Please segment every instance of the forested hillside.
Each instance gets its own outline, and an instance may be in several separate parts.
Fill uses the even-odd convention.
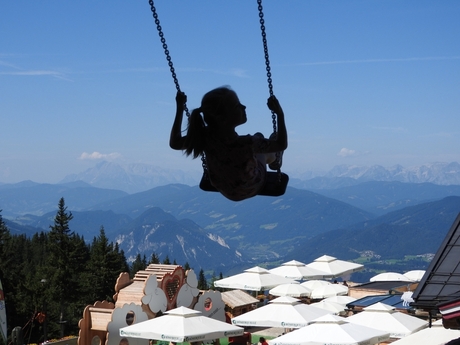
[[[99,233],[88,243],[84,241],[83,237],[71,230],[73,217],[61,198],[50,231],[36,233],[32,236],[11,233],[0,214],[0,278],[2,282],[8,322],[8,335],[16,325],[23,328],[24,340],[28,343],[38,343],[43,341],[45,334],[44,321],[47,325],[47,339],[59,338],[63,335],[78,335],[78,322],[82,317],[83,310],[86,306],[102,300],[113,301],[115,282],[121,272],[128,272],[132,275],[140,269],[144,269],[148,263],[159,263],[159,257],[153,252],[148,260],[145,256],[137,255],[135,260],[129,266],[123,252],[116,243],[108,239],[103,228],[99,228]],[[204,272],[200,271],[199,287],[207,288]],[[179,263],[188,269],[188,263]],[[166,257],[165,263],[173,263]]]

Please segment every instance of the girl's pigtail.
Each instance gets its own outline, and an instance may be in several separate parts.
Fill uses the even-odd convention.
[[[187,133],[185,141],[185,151],[186,155],[193,155],[193,158],[196,158],[202,154],[204,150],[205,142],[205,130],[206,128],[205,123],[201,115],[201,109],[199,108],[193,110],[189,117],[188,122],[188,126]]]

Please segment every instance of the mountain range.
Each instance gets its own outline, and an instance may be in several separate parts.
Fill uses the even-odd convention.
[[[379,165],[370,166],[340,165],[326,172],[317,172],[309,171],[301,173],[286,172],[291,176],[290,187],[313,190],[322,189],[332,189],[349,186],[371,181],[397,181],[405,183],[431,183],[439,185],[460,185],[460,164],[456,162],[446,163],[441,162],[406,168],[400,165],[387,168]],[[95,187],[120,190],[130,193],[136,193],[167,184],[176,184],[197,185],[201,176],[195,172],[186,172],[179,170],[167,169],[157,166],[139,163],[135,164],[120,164],[112,162],[103,161],[80,173],[66,176],[60,183],[83,181]]]
[[[204,193],[197,186],[170,184],[131,194],[118,190],[97,188],[81,181],[54,185],[29,182],[0,185],[0,208],[9,228],[16,233],[32,234],[37,231],[47,231],[53,222],[59,198],[64,196],[67,208],[75,215],[70,225],[72,230],[84,236],[88,241],[98,234],[102,225],[111,241],[117,241],[130,260],[139,252],[149,257],[153,251],[163,259],[165,255],[179,263],[188,262],[192,267],[227,273],[258,265],[270,266],[292,259],[308,262],[324,254],[332,255],[342,259],[367,260],[369,267],[379,260],[401,259],[408,255],[434,254],[460,209],[460,186],[445,186],[428,183],[412,183],[371,181],[341,188],[312,191],[289,187],[285,195],[276,198],[259,196],[237,203],[229,201],[217,193]]]

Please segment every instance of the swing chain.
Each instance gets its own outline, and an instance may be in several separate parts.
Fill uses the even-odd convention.
[[[166,58],[177,91],[181,91],[180,87],[175,71],[171,57],[166,42],[166,40],[163,33],[153,0],[149,0],[149,2],[158,32]],[[184,110],[188,118],[190,114],[186,104],[184,104]]]
[[[264,51],[268,85],[269,91],[269,95],[272,96],[274,95],[272,82],[270,62],[269,58],[267,38],[266,39],[265,23],[263,9],[262,4],[262,0],[257,0],[259,13],[260,25],[262,37]],[[276,115],[272,110],[272,116],[273,132],[276,133],[277,131],[277,126]]]

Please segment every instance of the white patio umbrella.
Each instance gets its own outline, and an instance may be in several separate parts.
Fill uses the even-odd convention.
[[[327,272],[327,278],[334,278],[344,276],[360,270],[365,267],[361,264],[340,260],[334,257],[326,255],[324,255],[314,260],[312,263],[307,264],[306,266],[320,271]]]
[[[176,342],[186,342],[203,341],[217,339],[223,337],[243,335],[244,329],[231,324],[203,316],[201,312],[184,307],[180,307],[166,312],[164,315],[142,322],[121,328],[119,331],[121,337],[131,338],[152,339]]]
[[[301,297],[309,297],[311,293],[311,290],[306,287],[301,285],[298,283],[292,283],[288,284],[282,284],[275,287],[269,290],[269,294],[276,296],[280,296]]]
[[[355,301],[356,299],[356,298],[349,296],[341,295],[337,295],[339,296],[334,296],[323,299],[322,301],[327,302],[333,302],[338,303],[345,306],[350,303]]]
[[[232,319],[232,323],[239,326],[264,327],[300,328],[307,325],[311,321],[321,316],[329,314],[331,313],[329,311],[305,304],[294,298],[285,296],[287,297],[279,297],[271,301],[266,305],[240,315]]]
[[[325,299],[318,302],[311,303],[310,305],[316,307],[329,311],[331,314],[335,314],[338,315],[342,313],[345,313],[346,306],[342,304],[336,302],[330,301],[326,301]]]
[[[453,329],[447,329],[442,326],[442,319],[433,323],[431,328],[426,328],[419,331],[408,336],[398,340],[392,343],[392,345],[415,345],[413,344],[422,345],[443,345],[449,341],[458,338],[460,335],[460,331]]]
[[[265,290],[269,289],[281,284],[290,283],[294,282],[294,280],[270,273],[269,271],[260,267],[256,266],[246,270],[242,273],[215,281],[214,284],[216,287],[227,288],[256,291]]]
[[[314,343],[333,345],[347,345],[376,344],[389,339],[389,333],[387,332],[360,325],[348,323],[345,318],[334,315],[327,315],[312,321],[309,325],[288,333],[277,338],[267,341],[271,345],[304,345]]]
[[[311,291],[310,298],[313,299],[321,299],[334,296],[343,295],[347,295],[348,293],[348,287],[344,285],[338,284],[328,284],[330,285],[325,285],[315,288]]]
[[[282,265],[275,268],[269,270],[269,272],[282,276],[286,278],[294,279],[298,280],[307,279],[322,279],[327,273],[311,268],[306,266],[306,264],[295,260],[291,260],[282,264]]]
[[[404,274],[407,278],[415,282],[420,282],[424,275],[426,271],[424,270],[414,270],[404,273]]]
[[[419,318],[403,313],[396,311],[394,307],[384,304],[380,302],[364,308],[363,311],[351,316],[347,318],[348,322],[359,324],[365,326],[372,327],[389,332],[392,338],[403,338],[428,326],[428,322]]]
[[[406,276],[400,273],[392,272],[384,272],[379,274],[378,274],[370,278],[370,282],[383,281],[397,281],[409,282],[413,281]]]
[[[313,290],[318,287],[326,285],[330,285],[331,283],[327,281],[323,280],[310,280],[306,281],[299,284],[311,290]]]

